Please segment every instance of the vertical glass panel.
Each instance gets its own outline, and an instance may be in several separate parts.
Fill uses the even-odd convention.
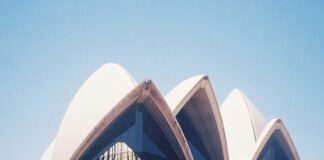
[[[177,160],[178,158],[168,140],[159,126],[154,119],[146,109],[143,105],[138,105],[133,107],[125,113],[119,116],[113,123],[113,125],[102,134],[97,139],[89,148],[81,158],[82,159],[86,160],[90,159],[95,160],[150,160],[154,159],[157,160],[163,160],[172,159]]]
[[[287,148],[283,148],[282,144],[281,146],[278,140],[279,136],[276,134],[279,134],[278,131],[272,135],[262,151],[261,152],[260,157],[259,155],[258,160],[288,160],[290,159],[289,151],[288,153],[286,152],[290,149]],[[283,143],[285,142],[280,142]]]
[[[193,125],[193,124],[188,117],[185,111],[185,106],[177,115],[176,117],[182,129],[189,144],[189,146],[192,152],[194,159],[201,160],[210,159],[205,147],[202,142]]]

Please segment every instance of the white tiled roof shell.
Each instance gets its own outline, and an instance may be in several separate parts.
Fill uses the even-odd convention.
[[[65,114],[56,137],[55,146],[53,152],[53,159],[60,160],[69,159],[77,148],[90,132],[104,116],[107,113],[125,96],[135,87],[136,83],[127,71],[117,64],[105,64],[89,77],[76,94],[70,104]]]

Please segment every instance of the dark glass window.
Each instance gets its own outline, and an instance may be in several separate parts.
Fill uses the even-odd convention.
[[[172,159],[176,160],[178,158],[167,138],[162,131],[158,124],[155,120],[146,109],[143,104],[132,107],[118,118],[117,119],[110,128],[106,129],[103,134],[99,136],[96,140],[88,149],[80,159],[87,160],[91,159],[94,160],[135,160],[139,159],[144,160],[163,160]]]
[[[200,137],[197,133],[193,124],[188,117],[188,116],[185,110],[186,109],[186,105],[177,115],[176,117],[184,133],[187,140],[193,156],[195,160],[201,160],[210,159],[205,147],[202,142]]]
[[[259,155],[258,160],[287,160],[292,159],[288,157],[290,156],[286,154],[290,153],[288,152],[288,148],[285,148],[280,144],[279,140],[280,140],[278,135],[280,134],[279,131],[276,131],[270,138],[269,140],[262,151],[261,152],[260,157]],[[283,143],[285,142],[280,142]]]

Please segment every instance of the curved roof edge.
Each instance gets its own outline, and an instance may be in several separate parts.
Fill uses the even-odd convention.
[[[257,108],[250,100],[242,90],[238,89],[235,89],[231,92],[235,92],[239,93],[242,98],[243,98],[245,105],[244,105],[249,114],[249,116],[251,120],[251,124],[253,128],[254,138],[256,142],[257,140],[267,123],[266,119],[264,117],[260,111]]]
[[[193,91],[200,83],[204,78],[208,78],[207,77],[206,75],[196,75],[198,76],[191,77],[183,81],[171,90],[165,97],[165,99],[168,104],[170,108],[173,112],[176,115],[194,93]]]
[[[130,74],[122,67],[119,65],[110,63],[104,65],[94,72],[83,84],[77,92],[71,102],[65,114],[56,137],[56,143],[53,149],[53,159],[69,159],[75,150],[94,127],[101,119],[108,112],[125,96],[136,86],[136,83]]]
[[[254,105],[241,90],[237,89],[233,89],[227,97],[223,103],[220,109],[223,120],[227,141],[229,156],[230,159],[234,159],[239,157],[243,154],[248,151],[253,147],[266,124],[266,121],[261,114]]]
[[[216,124],[212,123],[214,124],[207,123],[207,128],[212,128],[211,126],[217,125],[214,127],[217,128],[218,137],[220,142],[223,158],[226,160],[228,159],[228,155],[227,146],[224,128],[221,115],[218,106],[215,94],[209,79],[208,76],[204,75],[198,75],[193,77],[192,77],[185,80],[179,84],[170,91],[165,98],[170,107],[173,112],[174,115],[177,115],[180,111],[186,104],[195,94],[199,89],[203,89],[207,94],[207,98],[210,104],[210,106],[206,109],[210,110],[213,114],[215,121]],[[216,145],[214,144],[210,144],[211,146]],[[199,108],[197,109],[201,109],[203,108]]]
[[[175,117],[160,93],[153,83],[149,79],[140,84],[131,91],[103,117],[99,123],[92,130],[83,141],[74,153],[71,159],[78,159],[85,153],[87,149],[105,129],[110,127],[116,118],[123,113],[135,103],[144,103],[149,112],[153,113],[152,116],[162,122],[159,124],[163,125],[161,126],[168,135],[170,142],[174,148],[175,151],[182,160],[193,160],[193,158],[189,146],[179,125]]]
[[[261,152],[267,143],[270,138],[275,132],[276,131],[280,131],[281,134],[283,139],[287,144],[292,155],[294,160],[299,160],[300,158],[297,151],[292,139],[291,138],[288,131],[285,126],[281,119],[272,119],[267,125],[262,133],[261,133],[260,137],[257,142],[255,149],[250,153],[253,153],[251,158],[253,159],[257,159],[261,153]]]
[[[52,157],[55,144],[56,138],[54,138],[46,150],[42,156],[41,160],[52,160]]]

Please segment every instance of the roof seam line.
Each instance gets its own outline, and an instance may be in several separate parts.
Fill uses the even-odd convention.
[[[246,107],[248,111],[250,119],[251,124],[252,126],[254,139],[256,143],[257,140],[256,133],[253,120],[252,119],[251,110],[250,112],[249,104],[247,102],[246,98],[241,92],[240,90],[239,93],[243,98],[244,101],[246,105]]]

